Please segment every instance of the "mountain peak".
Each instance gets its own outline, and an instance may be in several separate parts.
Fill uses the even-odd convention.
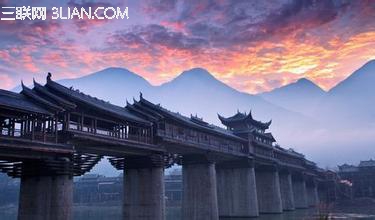
[[[316,105],[325,94],[325,91],[309,79],[305,78],[301,78],[295,82],[289,84],[275,89],[269,92],[258,94],[263,98],[270,102],[278,105],[287,109],[301,113],[307,115],[311,114]]]
[[[297,80],[296,83],[303,83],[314,84],[312,81],[306,78],[301,78]]]
[[[360,75],[365,75],[369,74],[373,75],[373,73],[375,70],[375,60],[371,60],[367,62],[353,73],[349,78],[351,77],[355,77],[359,75],[362,76]]]
[[[131,71],[125,68],[115,67],[109,67],[89,75],[106,75],[104,74],[113,75],[134,75],[138,76],[138,75]]]
[[[366,64],[365,62],[364,66],[369,65],[375,65],[375,59],[371,59],[373,60],[369,60]]]
[[[301,92],[305,92],[309,91],[315,93],[324,93],[324,90],[320,88],[320,87],[310,80],[306,78],[301,78],[297,80],[298,81],[286,85],[275,89],[269,92],[261,93],[261,95],[265,95],[275,93],[287,93],[291,92],[295,93]]]
[[[135,82],[136,80],[138,82],[142,81],[142,83],[149,84],[149,82],[141,76],[125,68],[115,67],[109,67],[93,73],[92,73],[77,79],[78,80],[96,80],[100,82],[101,81],[110,81],[119,83],[121,82],[130,80]]]
[[[363,92],[367,93],[369,89],[371,90],[375,81],[375,60],[371,60],[367,62],[353,73],[344,80],[339,83],[329,91],[332,93],[335,93],[340,92],[345,90],[347,91],[359,93],[357,92]]]
[[[189,70],[187,70],[181,73],[177,78],[187,78],[204,79],[211,79],[215,78],[214,76],[205,69],[203,68],[199,68],[193,68]]]

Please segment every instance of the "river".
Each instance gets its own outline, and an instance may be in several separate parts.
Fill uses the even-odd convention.
[[[121,220],[121,208],[117,206],[74,206],[74,220],[105,220],[109,219],[114,220]],[[257,218],[233,218],[235,219],[227,218],[221,220],[300,220],[325,219],[317,217],[315,209],[306,209],[304,210],[298,210],[289,212],[285,212],[281,214],[269,215],[262,215]],[[375,215],[357,214],[350,214],[350,208],[348,213],[338,213],[330,214],[331,217],[328,219],[335,219],[356,220],[358,219],[375,220]],[[17,210],[16,206],[10,206],[1,208],[0,209],[0,220],[17,220]],[[171,208],[169,207],[166,214],[167,216],[166,220],[180,220],[180,208]],[[368,213],[368,210],[364,210],[363,213]],[[358,206],[356,210],[358,211]]]

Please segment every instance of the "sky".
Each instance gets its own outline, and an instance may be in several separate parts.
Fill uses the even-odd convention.
[[[0,89],[11,89],[19,84],[22,79],[27,84],[31,84],[33,78],[42,82],[48,72],[53,73],[54,79],[75,78],[109,67],[123,67],[141,75],[155,85],[169,81],[185,70],[196,67],[205,68],[220,80],[241,91],[252,93],[268,91],[305,77],[313,81],[327,91],[368,61],[375,58],[375,0],[270,0],[266,1],[260,0],[191,0],[187,1],[177,0],[79,1],[19,1],[0,0],[0,6],[38,6],[47,7],[47,20],[32,20],[0,21]],[[63,12],[67,13],[67,8],[95,7],[128,7],[130,19],[96,20],[83,19],[63,20],[52,20],[52,7],[62,7]]]

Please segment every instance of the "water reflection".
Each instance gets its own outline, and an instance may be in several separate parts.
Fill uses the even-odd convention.
[[[285,212],[281,214],[263,214],[256,218],[223,218],[220,220],[297,220],[312,219],[311,217],[316,215],[316,211],[313,209],[300,209],[302,210],[298,210]]]
[[[74,220],[105,220],[109,219],[114,220],[122,220],[122,216],[121,207],[117,206],[75,206],[73,214],[74,216]],[[219,220],[308,220],[319,219],[316,214],[316,210],[312,209],[303,209],[289,212],[285,212],[281,214],[264,214],[256,218],[222,218]],[[329,219],[362,220],[375,220],[375,216],[364,215],[354,214],[346,214],[338,213],[336,214],[331,214]],[[0,209],[0,220],[17,220],[17,207],[8,207],[5,209]],[[180,208],[176,207],[169,207],[166,211],[166,220],[181,220],[181,212]]]

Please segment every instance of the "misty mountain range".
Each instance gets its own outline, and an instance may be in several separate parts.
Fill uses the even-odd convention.
[[[147,99],[171,110],[185,115],[196,114],[208,122],[220,125],[217,115],[231,116],[238,110],[244,112],[252,111],[254,117],[263,121],[273,120],[270,130],[280,145],[286,148],[293,148],[303,153],[310,159],[315,160],[321,167],[332,166],[346,162],[355,163],[375,156],[375,60],[367,63],[329,91],[325,91],[308,79],[303,78],[295,82],[268,92],[257,94],[249,94],[238,91],[220,81],[204,69],[196,68],[185,71],[171,81],[158,86],[154,86],[137,74],[122,68],[109,68],[80,78],[60,80],[63,85],[77,89],[83,92],[125,107],[127,101],[132,102],[134,98],[138,99],[139,91]]]

